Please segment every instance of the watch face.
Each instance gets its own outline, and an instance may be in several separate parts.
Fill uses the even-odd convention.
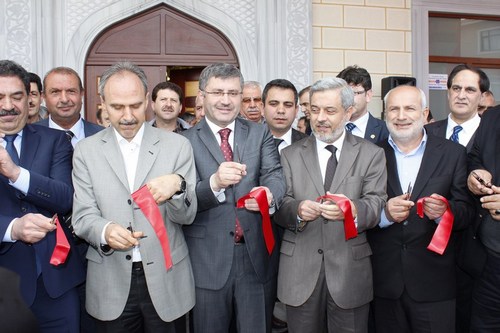
[[[184,180],[182,180],[180,186],[181,191],[184,192],[186,189],[186,181]]]

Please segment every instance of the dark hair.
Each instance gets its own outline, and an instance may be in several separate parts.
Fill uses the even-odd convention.
[[[96,112],[96,117],[98,120],[102,122],[102,108],[98,108]]]
[[[174,83],[169,81],[165,81],[167,82],[161,82],[156,85],[152,91],[152,101],[155,102],[159,91],[162,90],[168,89],[173,91],[177,94],[179,98],[180,104],[183,104],[184,96],[183,92],[181,87]]]
[[[41,79],[37,74],[29,72],[30,83],[35,83],[37,86],[39,92],[42,93],[42,84]]]
[[[344,79],[349,85],[360,85],[367,91],[372,89],[372,84],[370,75],[366,69],[353,65],[355,66],[349,66],[342,70],[336,77]]]
[[[46,88],[46,81],[48,76],[53,73],[68,75],[72,75],[76,77],[78,80],[80,92],[84,90],[82,82],[80,77],[77,72],[73,69],[68,67],[56,67],[52,69],[44,76],[43,84]]]
[[[11,76],[17,77],[21,80],[25,88],[27,95],[29,95],[30,91],[30,80],[29,73],[20,65],[13,61],[9,60],[0,60],[0,77],[13,77]]]
[[[450,89],[454,78],[458,73],[464,70],[469,70],[475,73],[479,76],[479,86],[481,93],[483,93],[489,90],[490,86],[490,82],[488,77],[485,72],[478,68],[467,64],[460,64],[453,68],[451,72],[448,77],[447,84],[447,88]]]
[[[299,98],[304,94],[310,91],[311,87],[310,85],[300,90],[298,94]]]
[[[274,79],[266,84],[262,94],[262,99],[265,105],[266,103],[267,95],[270,89],[275,87],[278,88],[288,90],[292,90],[294,95],[294,101],[296,105],[298,101],[298,94],[297,90],[293,84],[289,81],[285,79]]]
[[[199,90],[204,91],[209,80],[211,77],[224,79],[231,78],[239,78],[240,84],[241,89],[243,89],[244,80],[243,76],[240,71],[237,67],[231,64],[223,63],[215,63],[208,66],[203,69],[200,75],[199,82]]]

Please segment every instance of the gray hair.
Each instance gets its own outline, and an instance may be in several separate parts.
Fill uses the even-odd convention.
[[[223,63],[214,63],[204,68],[200,75],[199,82],[199,90],[204,91],[207,85],[210,78],[219,78],[223,79],[232,78],[239,78],[241,87],[243,90],[243,84],[244,80],[243,76],[240,71],[237,67],[231,64]]]
[[[409,85],[402,85],[405,86],[409,86],[413,87],[419,91],[421,100],[421,104],[422,110],[426,108],[427,108],[427,101],[426,96],[423,90],[417,87]],[[384,100],[384,105],[387,106],[387,103],[388,97],[393,90],[398,87],[399,86],[397,86],[388,91],[384,97],[383,102]]]
[[[123,62],[118,62],[113,65],[104,72],[101,76],[98,89],[99,93],[104,100],[105,98],[104,93],[104,89],[107,82],[113,75],[125,72],[129,72],[136,75],[140,80],[143,86],[145,94],[146,94],[148,90],[147,81],[147,77],[143,70],[138,66],[131,62],[127,61],[121,61]]]
[[[260,82],[256,81],[245,81],[243,85],[243,87],[254,87],[259,88],[260,91],[262,91],[262,84],[261,86]]]
[[[317,92],[321,92],[329,90],[340,90],[341,102],[342,106],[346,111],[350,107],[354,105],[354,95],[353,91],[346,81],[340,78],[336,78],[328,77],[329,78],[324,78],[317,81],[311,86],[310,93],[310,99]]]

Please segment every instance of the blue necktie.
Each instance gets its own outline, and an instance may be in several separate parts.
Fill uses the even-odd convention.
[[[453,128],[453,132],[449,139],[454,142],[459,143],[458,133],[463,129],[463,127],[459,125],[458,125]]]
[[[355,124],[351,123],[347,123],[345,126],[345,127],[348,132],[352,132],[352,131],[356,126]]]
[[[6,142],[6,146],[5,148],[9,154],[13,162],[17,165],[19,165],[19,156],[14,144],[14,140],[16,139],[17,135],[18,134],[15,134],[11,135],[5,135],[4,139]]]

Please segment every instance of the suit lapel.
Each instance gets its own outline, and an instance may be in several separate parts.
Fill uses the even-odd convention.
[[[442,154],[438,153],[441,143],[436,142],[432,137],[433,136],[428,136],[428,141],[426,145],[424,153],[417,176],[413,189],[412,194],[410,199],[413,200],[420,197],[423,190],[437,167],[441,162]]]
[[[316,139],[314,136],[309,136],[302,145],[301,155],[302,157],[303,163],[307,172],[311,178],[311,180],[317,191],[319,195],[323,195],[324,193],[323,181],[321,175],[318,156],[317,152]]]
[[[28,125],[24,127],[23,133],[23,137],[21,146],[20,163],[21,166],[28,170],[32,169],[32,163],[34,162],[36,153],[38,149],[39,144],[42,139],[36,130],[35,126]]]
[[[358,144],[353,137],[354,136],[346,131],[346,135],[344,141],[340,157],[330,189],[330,192],[337,193],[340,185],[346,177],[348,172],[352,167],[357,157],[359,152],[359,148]]]
[[[134,188],[132,191],[138,190],[144,182],[158,155],[160,149],[158,145],[159,137],[153,131],[152,126],[146,125],[139,153],[139,156],[134,183]]]
[[[243,122],[236,117],[235,124],[235,128],[233,148],[233,161],[243,162],[243,156],[245,152],[248,135],[248,125]]]
[[[200,143],[206,147],[208,151],[219,164],[223,163],[225,160],[219,145],[205,119],[204,119],[196,126],[197,133],[200,140]]]
[[[397,196],[403,193],[402,187],[400,183],[399,178],[394,150],[387,141],[385,141],[383,147],[385,151],[387,167],[388,188],[387,191],[388,193],[392,193]]]
[[[118,177],[127,190],[131,190],[128,183],[126,172],[122,155],[112,127],[110,127],[104,131],[106,131],[102,138],[102,149],[104,157],[107,161],[113,171]]]

